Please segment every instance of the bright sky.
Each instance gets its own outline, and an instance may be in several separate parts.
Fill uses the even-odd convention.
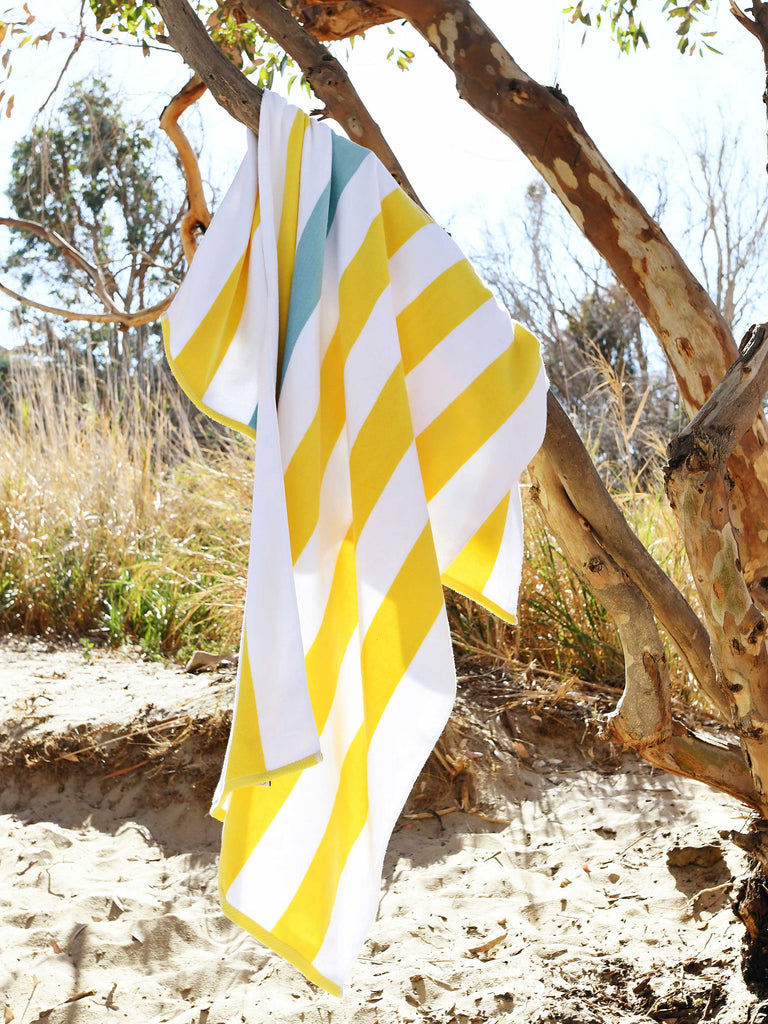
[[[717,136],[723,121],[741,132],[740,156],[755,172],[755,189],[765,189],[765,113],[761,98],[765,76],[759,44],[730,17],[726,0],[715,0],[711,26],[719,30],[714,42],[725,55],[679,56],[672,29],[658,14],[645,20],[652,49],[621,57],[605,29],[590,32],[583,47],[581,27],[569,25],[562,12],[564,0],[475,0],[474,6],[525,70],[544,84],[559,84],[608,160],[642,194],[645,168],[665,162],[672,179],[685,173],[679,147],[698,125],[709,122]],[[465,247],[472,247],[484,225],[499,225],[521,207],[525,187],[537,175],[514,145],[458,98],[452,76],[416,34],[406,26],[391,37],[384,28],[373,30],[352,50],[348,64],[353,81],[379,123],[427,208]],[[177,54],[156,52],[145,60],[139,50],[94,43],[83,46],[64,80],[75,81],[91,74],[110,77],[143,118],[154,119],[189,75]],[[7,187],[12,142],[25,132],[60,71],[72,44],[60,41],[48,49],[26,50],[14,59],[13,84],[16,100],[13,117],[0,123],[0,192]],[[199,104],[204,133],[203,169],[220,189],[233,177],[244,149],[244,132],[207,95]],[[73,26],[80,4],[69,0],[28,0],[43,27],[62,24],[62,11]],[[412,68],[405,73],[382,59],[393,44],[417,53]],[[12,303],[0,297],[0,344],[9,344],[3,311]],[[309,99],[295,87],[290,99],[309,109]],[[667,229],[674,240],[676,227],[673,209]],[[0,197],[0,212],[9,212],[4,197]],[[349,48],[339,43],[340,55]]]

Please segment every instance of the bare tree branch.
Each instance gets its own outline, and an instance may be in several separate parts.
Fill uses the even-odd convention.
[[[0,226],[12,228],[28,232],[35,235],[61,251],[62,255],[80,269],[84,271],[93,282],[98,296],[108,311],[112,313],[119,313],[111,297],[101,272],[97,266],[89,261],[86,256],[56,232],[36,222],[19,218],[0,217]]]
[[[156,4],[169,31],[169,41],[193,71],[197,73],[218,103],[236,119],[258,134],[262,91],[252,84],[223,53],[210,38],[203,25],[186,0],[156,0]]]
[[[210,224],[211,216],[206,203],[197,158],[185,134],[178,124],[178,120],[182,113],[202,96],[207,88],[195,73],[190,80],[173,98],[161,113],[160,124],[177,150],[186,180],[189,209],[182,221],[180,229],[182,245],[187,262],[191,263],[196,247],[196,231],[204,232]]]
[[[86,0],[81,0],[79,16],[79,31],[77,35],[72,49],[66,59],[57,78],[55,83],[46,98],[37,110],[37,115],[41,114],[45,108],[57,91],[70,64],[79,50],[86,37],[84,21],[84,13],[86,4]]]
[[[546,453],[542,449],[532,463],[533,496],[548,524],[562,545],[568,560],[613,618],[620,636],[625,659],[625,689],[617,708],[609,718],[609,730],[615,740],[634,749],[648,762],[674,774],[698,780],[733,796],[765,814],[768,806],[761,791],[756,790],[747,760],[739,747],[719,744],[695,735],[679,723],[672,721],[670,680],[663,646],[650,604],[633,581],[611,557],[571,502]]]
[[[107,313],[91,313],[83,311],[67,310],[42,303],[16,292],[0,282],[0,291],[22,304],[60,318],[66,321],[77,321],[97,323],[113,323],[126,327],[137,326],[155,321],[168,307],[175,296],[175,292],[153,306],[130,313],[118,311]]]
[[[638,586],[704,692],[717,709],[728,716],[729,704],[718,686],[710,656],[710,643],[706,630],[682,595],[631,530],[625,518],[607,490],[570,420],[551,392],[548,396],[547,428],[542,453],[551,463],[559,481],[577,513],[595,534],[601,545]]]
[[[383,136],[379,127],[361,100],[341,63],[321,44],[301,26],[277,0],[239,0],[239,6],[251,20],[255,21],[270,35],[279,41],[280,45],[300,66],[313,91],[326,106],[328,112],[343,128],[351,140],[373,151],[399,184],[417,203],[421,204],[403,169]]]

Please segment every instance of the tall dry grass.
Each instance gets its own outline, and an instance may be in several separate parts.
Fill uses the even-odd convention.
[[[523,487],[523,501],[526,527],[525,552],[518,625],[511,628],[462,597],[450,597],[448,605],[456,653],[478,666],[497,667],[505,665],[529,666],[557,677],[576,676],[585,680],[621,685],[623,681],[623,654],[613,622],[562,554]],[[636,535],[694,608],[699,609],[697,593],[677,526],[664,494],[663,469],[667,439],[643,429],[644,414],[654,400],[651,388],[641,396],[631,396],[624,380],[596,349],[593,364],[598,383],[588,399],[598,412],[588,427],[585,443],[605,483]],[[664,638],[674,692],[684,703],[695,705],[698,701],[688,672],[668,638]],[[600,456],[604,447],[616,453],[610,460]],[[610,444],[602,445],[610,432]]]
[[[251,484],[248,452],[235,438],[223,439],[213,448],[203,446],[174,387],[157,377],[132,378],[102,374],[60,357],[54,363],[17,355],[11,358],[3,379],[3,401],[0,410],[0,629],[40,635],[79,636],[119,643],[137,642],[150,654],[170,654],[197,644],[227,649],[237,645],[244,591]]]
[[[137,379],[99,373],[61,355],[53,363],[25,356],[12,357],[0,382],[0,630],[39,635],[83,637],[88,642],[137,643],[150,655],[183,655],[195,647],[225,651],[237,647],[244,603],[251,496],[252,462],[248,445],[229,433],[202,436],[202,422],[191,414],[174,383],[158,374]],[[618,683],[622,674],[622,657],[613,624],[563,557],[523,491],[526,508],[526,552],[519,625],[513,629],[465,599],[446,592],[456,655],[481,667],[535,664],[541,671]],[[693,587],[671,513],[665,507],[658,468],[638,467],[633,453],[637,424],[621,417],[622,388],[608,380],[606,401],[620,404],[612,413],[613,428],[623,432],[624,463],[601,468],[642,541],[690,599]],[[686,687],[685,672],[669,651],[679,687]]]

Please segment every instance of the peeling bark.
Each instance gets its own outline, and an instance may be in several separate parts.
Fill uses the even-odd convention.
[[[764,814],[768,812],[768,801],[757,791],[744,752],[733,744],[723,745],[697,735],[672,719],[669,674],[663,647],[650,605],[637,586],[601,545],[589,526],[572,505],[546,455],[540,451],[532,463],[533,495],[551,529],[561,544],[568,559],[612,617],[618,630],[625,658],[625,689],[616,709],[608,718],[608,730],[614,740],[635,750],[648,762],[673,774],[697,780],[728,794]]]
[[[398,17],[397,13],[381,3],[369,3],[364,0],[332,0],[319,6],[309,8],[298,0],[286,0],[286,6],[288,10],[299,15],[304,23],[316,39],[326,41],[340,40],[359,34],[376,25],[390,22]]]
[[[670,447],[666,478],[667,493],[680,527],[712,644],[712,657],[719,686],[731,703],[731,716],[753,776],[755,787],[762,798],[768,793],[768,651],[766,644],[767,620],[745,580],[740,559],[739,532],[731,513],[733,486],[728,471],[728,458],[759,407],[768,385],[768,325],[762,325],[749,331],[741,354],[701,411]]]

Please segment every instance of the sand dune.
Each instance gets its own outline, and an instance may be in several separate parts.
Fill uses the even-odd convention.
[[[429,813],[439,788],[430,770],[417,785],[408,809],[429,814],[423,819],[402,818],[387,852],[379,916],[341,1001],[320,991],[221,915],[215,890],[219,825],[207,817],[207,798],[223,752],[226,729],[208,727],[230,700],[231,679],[196,676],[131,658],[5,642],[0,672],[2,791],[0,798],[0,993],[5,997],[5,1021],[73,1023],[116,1021],[210,1024],[237,1022],[398,1022],[570,1024],[666,1021],[746,1024],[758,1001],[746,990],[738,970],[742,929],[730,905],[746,860],[718,834],[744,822],[740,806],[690,783],[654,772],[633,760],[587,760],[574,743],[575,732],[556,719],[547,720],[520,746],[528,722],[520,718],[517,746],[506,726],[471,719],[465,701],[463,725],[454,726],[450,741],[472,757],[472,805],[505,825],[457,810],[440,818]]]

